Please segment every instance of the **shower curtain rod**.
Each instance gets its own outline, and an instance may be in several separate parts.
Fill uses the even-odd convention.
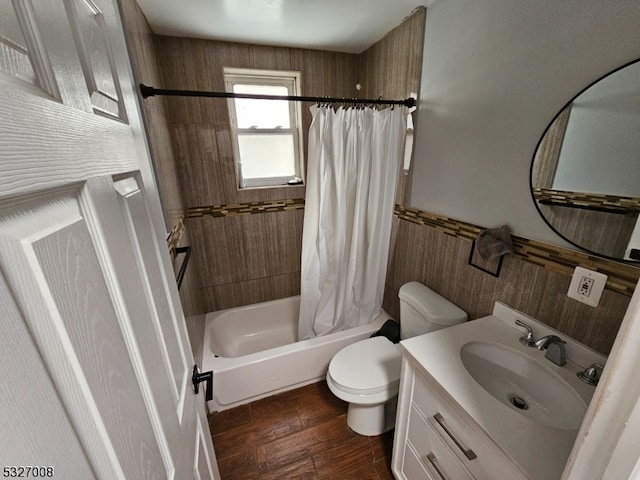
[[[413,98],[408,98],[404,100],[368,99],[327,97],[301,96],[284,96],[270,95],[248,94],[242,94],[227,92],[198,91],[192,90],[184,90],[158,89],[153,87],[140,84],[140,90],[143,98],[147,98],[151,96],[176,96],[199,97],[226,98],[276,100],[298,101],[305,102],[328,103],[365,104],[402,105],[409,107],[414,107],[417,101]]]

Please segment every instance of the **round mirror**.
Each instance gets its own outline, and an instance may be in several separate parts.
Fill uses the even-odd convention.
[[[530,176],[532,197],[539,212],[552,229],[570,243],[591,253],[614,259],[628,261],[640,261],[640,223],[637,218],[640,211],[640,59],[619,68],[590,85],[562,108],[545,131],[537,146],[533,159]]]

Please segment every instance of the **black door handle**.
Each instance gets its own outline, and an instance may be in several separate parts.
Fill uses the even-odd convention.
[[[192,382],[194,389],[195,394],[199,394],[199,386],[200,382],[204,381],[206,382],[205,389],[205,395],[206,401],[211,401],[213,397],[212,386],[213,375],[213,371],[209,371],[200,373],[196,364],[193,368],[192,378]]]

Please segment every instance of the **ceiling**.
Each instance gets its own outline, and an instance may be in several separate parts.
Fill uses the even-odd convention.
[[[419,6],[428,4],[428,0],[231,0],[137,0],[154,33],[162,35],[182,36],[244,43],[338,51],[352,53],[361,53],[391,30],[397,26]]]

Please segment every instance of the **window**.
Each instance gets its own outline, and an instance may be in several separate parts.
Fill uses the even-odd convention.
[[[302,183],[302,147],[300,103],[283,100],[229,99],[229,107],[239,188],[277,186]],[[226,91],[234,93],[268,95],[300,95],[300,72],[270,71],[248,69],[224,68]]]

